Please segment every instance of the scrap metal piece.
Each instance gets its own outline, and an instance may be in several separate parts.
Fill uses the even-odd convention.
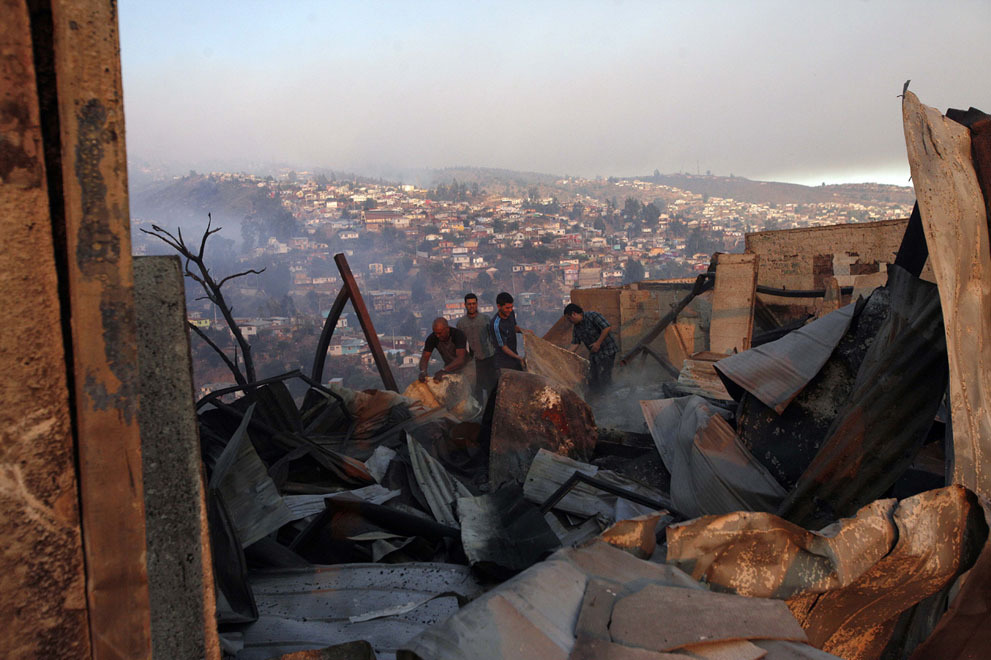
[[[575,646],[576,626],[589,580],[595,578],[616,582],[654,583],[698,589],[703,587],[675,567],[639,560],[625,552],[600,541],[581,548],[561,550],[470,603],[443,623],[429,628],[406,644],[397,654],[397,660],[472,660],[526,658],[566,660]]]
[[[973,564],[987,538],[987,525],[976,495],[956,485],[909,497],[892,510],[893,500],[879,501],[862,510],[854,520],[844,520],[816,534],[805,532],[769,514],[739,514],[691,521],[668,529],[668,561],[691,568],[696,576],[704,577],[712,587],[748,596],[789,597],[789,604],[814,646],[844,658],[870,659],[879,657],[888,642],[901,613],[940,590]]]
[[[931,634],[911,655],[911,660],[926,660],[930,658],[939,658],[947,660],[963,660],[983,657],[991,647],[991,543],[986,543],[974,565],[966,576],[962,586]]]
[[[626,489],[604,480],[591,477],[576,470],[558,489],[553,492],[541,506],[541,511],[546,513],[552,509],[579,483],[583,483],[591,487],[651,508],[655,510],[664,510],[668,505],[666,501],[659,499],[652,499]]]
[[[820,526],[847,515],[884,494],[909,466],[924,442],[945,393],[947,378],[947,358],[942,315],[935,286],[914,277],[898,266],[890,265],[889,273],[890,310],[862,362],[847,403],[830,425],[825,440],[814,458],[782,505],[779,514],[795,523],[808,527]]]
[[[586,392],[589,370],[589,361],[573,352],[557,346],[533,334],[528,333],[523,335],[526,358],[526,370],[547,378],[560,385],[571,389],[584,396]]]
[[[432,514],[438,522],[453,527],[459,527],[458,518],[455,514],[455,503],[460,498],[471,497],[472,493],[459,481],[450,475],[440,462],[434,458],[412,436],[407,436],[407,445],[414,476]]]
[[[560,386],[537,374],[502,369],[495,396],[490,443],[489,480],[493,488],[507,482],[522,484],[532,461],[540,448],[581,460],[589,460],[599,437],[591,409],[574,391]]]
[[[464,550],[472,566],[483,566],[488,572],[503,576],[512,575],[531,566],[552,551],[560,547],[559,539],[550,527],[537,507],[524,500],[522,490],[518,485],[508,484],[493,493],[477,497],[462,497],[457,500],[458,517],[461,521],[461,538]]]
[[[801,642],[808,641],[806,634],[784,602],[771,599],[754,599],[737,595],[654,585],[648,585],[631,595],[617,599],[612,612],[609,629],[612,640],[628,645],[659,651],[673,651],[692,644],[743,639],[776,639]]]
[[[218,456],[208,456],[208,466],[212,468],[208,487],[222,498],[229,510],[242,546],[247,546],[292,521],[292,514],[286,506],[262,462],[248,438],[247,430],[256,404],[251,404],[236,432]]]
[[[905,610],[940,590],[973,564],[987,537],[987,527],[982,510],[974,494],[960,486],[950,486],[904,500],[893,515],[898,529],[898,540],[893,550],[849,587],[821,595],[804,619],[798,615],[813,645],[845,658],[877,658],[887,644],[899,616]]]
[[[753,511],[774,511],[787,493],[768,471],[748,452],[727,422],[712,409],[706,401],[697,396],[641,402],[644,417],[661,457],[672,476],[671,489],[672,510],[688,517],[742,510]]]
[[[694,394],[721,401],[732,401],[733,397],[729,394],[715,369],[715,364],[722,360],[728,358],[726,354],[705,351],[694,354],[684,361],[684,365],[678,376],[678,389],[689,394]]]
[[[600,538],[611,545],[627,551],[641,559],[648,559],[655,552],[658,525],[665,521],[670,521],[671,517],[668,512],[662,510],[634,518],[618,521],[601,533]]]
[[[991,244],[989,240],[987,208],[972,160],[970,134],[967,128],[943,116],[938,110],[921,104],[915,94],[906,91],[902,104],[905,137],[909,162],[932,266],[939,287],[950,373],[950,403],[953,426],[953,480],[968,487],[984,498],[991,497],[991,337]]]
[[[734,512],[718,516],[709,516],[671,525],[667,530],[667,562],[688,572],[692,577],[716,588],[752,597],[786,599],[809,594],[816,594],[848,586],[891,551],[897,539],[897,530],[891,518],[896,506],[895,500],[879,500],[858,511],[855,517],[843,520],[818,532],[807,531],[768,512]]]
[[[377,654],[389,656],[400,646],[432,624],[443,620],[458,610],[460,602],[466,602],[482,594],[482,588],[466,566],[425,562],[414,564],[346,564],[306,569],[284,569],[255,572],[249,579],[259,607],[259,621],[244,628],[243,649],[237,655],[238,660],[262,660],[278,655],[360,640],[369,642]]]
[[[856,306],[850,304],[792,332],[777,340],[728,357],[716,363],[714,368],[724,384],[728,393],[736,400],[740,399],[744,391],[749,392],[780,415],[785,409],[822,368],[849,328]]]
[[[382,504],[400,495],[400,490],[390,490],[378,484],[374,484],[366,487],[335,493],[323,494],[283,495],[283,500],[291,512],[293,521],[302,519],[323,512],[326,507],[326,498],[347,498],[355,500],[366,501],[376,504]]]

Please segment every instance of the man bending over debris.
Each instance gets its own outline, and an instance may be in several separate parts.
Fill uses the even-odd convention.
[[[518,354],[516,333],[529,332],[517,325],[515,313],[513,309],[514,298],[507,292],[501,292],[497,295],[496,302],[498,312],[492,323],[493,331],[498,348],[496,355],[496,365],[497,369],[523,370],[523,359]]]
[[[571,350],[576,353],[580,344],[584,344],[590,352],[589,388],[592,393],[599,394],[611,383],[611,377],[615,356],[618,352],[617,344],[611,334],[611,325],[599,312],[591,311],[585,312],[578,304],[570,303],[564,308],[564,316],[574,325]]]
[[[440,316],[433,321],[432,332],[425,340],[424,349],[419,362],[419,381],[424,382],[427,378],[427,368],[433,350],[437,349],[443,359],[445,366],[434,374],[434,381],[441,381],[444,375],[460,371],[468,362],[466,334],[457,328],[451,328],[447,320]]]
[[[479,313],[477,296],[473,293],[467,293],[464,298],[464,303],[466,314],[457,321],[457,329],[463,331],[468,341],[469,353],[475,362],[476,370],[476,380],[474,393],[477,400],[484,403],[483,392],[489,393],[494,389],[495,381],[495,363],[496,348],[494,339],[492,335],[492,324],[490,318],[485,314]]]

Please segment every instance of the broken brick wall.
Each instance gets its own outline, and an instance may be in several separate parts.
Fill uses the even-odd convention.
[[[836,277],[840,286],[853,286],[855,276],[885,271],[886,264],[893,263],[908,222],[908,218],[885,221],[750,233],[745,238],[746,251],[760,255],[759,285],[791,289],[823,289],[828,277]]]

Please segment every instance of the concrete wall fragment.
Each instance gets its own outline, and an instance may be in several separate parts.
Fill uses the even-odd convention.
[[[152,640],[153,657],[163,660],[174,658],[220,658],[215,617],[215,599],[203,483],[203,470],[193,392],[192,371],[180,257],[137,257],[134,262],[141,398],[138,420],[141,431]]]

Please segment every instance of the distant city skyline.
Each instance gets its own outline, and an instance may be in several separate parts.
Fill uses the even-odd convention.
[[[187,2],[151,3],[124,0],[119,6],[128,150],[132,157],[192,169],[219,163],[238,169],[265,162],[372,174],[461,166],[486,167],[588,177],[697,172],[809,184],[871,181],[909,186],[898,95],[906,78],[924,103],[940,107],[991,107],[991,93],[982,64],[991,58],[986,32],[991,23],[991,2],[964,1],[940,5],[922,2],[854,1],[827,3],[746,2],[336,3]]]

